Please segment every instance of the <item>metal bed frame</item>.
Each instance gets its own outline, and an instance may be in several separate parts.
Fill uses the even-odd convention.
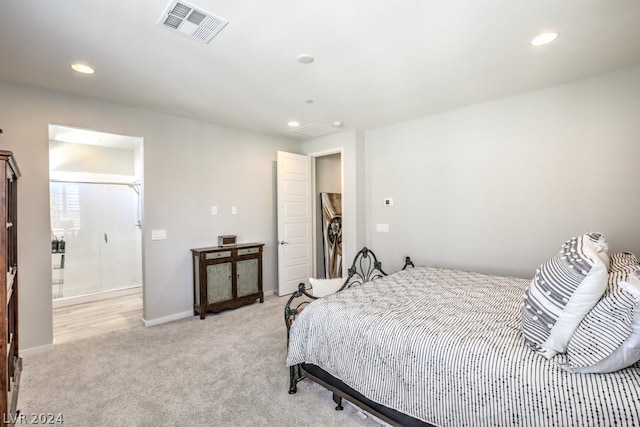
[[[361,394],[317,366],[303,363],[289,367],[290,382],[289,394],[295,394],[297,390],[297,383],[305,379],[309,379],[323,386],[333,393],[333,399],[336,404],[336,410],[343,410],[342,402],[343,398],[376,417],[392,425],[412,426],[417,425],[423,426],[428,424],[409,416],[371,401]],[[364,246],[356,255],[351,266],[348,270],[348,274],[338,293],[356,284],[360,284],[388,275],[382,268],[381,263],[372,251]],[[306,283],[300,283],[297,291],[292,294],[287,303],[284,310],[284,318],[287,331],[287,345],[289,341],[290,329],[293,322],[303,309],[315,299],[319,299],[307,291]],[[405,263],[402,270],[415,266],[409,257],[405,257]]]

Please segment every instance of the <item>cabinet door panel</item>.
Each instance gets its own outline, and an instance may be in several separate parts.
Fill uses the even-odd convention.
[[[242,260],[237,262],[237,291],[238,297],[241,297],[259,292],[259,263],[257,258],[252,259]]]
[[[226,263],[207,265],[207,289],[208,303],[212,303],[230,300],[233,299],[232,286],[232,265],[230,261]]]

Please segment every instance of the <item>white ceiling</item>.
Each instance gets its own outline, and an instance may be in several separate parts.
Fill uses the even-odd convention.
[[[347,128],[370,129],[552,85],[640,63],[640,1],[636,0],[253,0],[191,0],[187,2],[230,22],[208,45],[162,28],[158,23],[170,1],[146,0],[1,0],[0,5],[0,80],[21,82],[272,135],[296,137],[286,125],[290,120],[331,126],[338,119]],[[529,45],[529,39],[542,30],[556,30],[561,36],[551,45],[536,48]],[[69,65],[82,60],[95,68],[97,74],[86,76],[71,72]],[[313,55],[316,61],[305,66],[296,60],[304,52]]]

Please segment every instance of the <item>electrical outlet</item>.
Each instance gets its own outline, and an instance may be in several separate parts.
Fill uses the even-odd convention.
[[[211,215],[218,215],[218,210],[217,206],[212,206],[211,209]]]
[[[393,198],[385,198],[384,201],[384,205],[388,207],[393,206]]]
[[[232,206],[231,211],[231,213],[235,215],[236,213],[237,215],[237,208],[236,206]]]
[[[376,224],[376,231],[379,232],[389,232],[389,225],[387,224]]]

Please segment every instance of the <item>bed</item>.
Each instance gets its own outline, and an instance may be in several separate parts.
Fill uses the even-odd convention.
[[[387,275],[371,250],[365,248],[356,255],[343,286],[335,293],[317,299],[303,283],[285,306],[288,344],[287,364],[290,372],[290,394],[296,393],[301,380],[314,380],[332,391],[337,410],[342,409],[342,398],[346,399],[386,422],[394,425],[473,426],[492,425],[527,426],[640,425],[640,363],[634,363],[610,373],[580,373],[579,363],[566,348],[548,358],[523,337],[524,296],[532,286],[533,279],[495,276],[472,272],[431,267],[415,267],[408,257],[402,271]],[[640,308],[631,306],[631,325],[637,327]],[[596,310],[601,302],[594,302],[588,312]],[[546,280],[543,268],[533,281],[540,275]]]

